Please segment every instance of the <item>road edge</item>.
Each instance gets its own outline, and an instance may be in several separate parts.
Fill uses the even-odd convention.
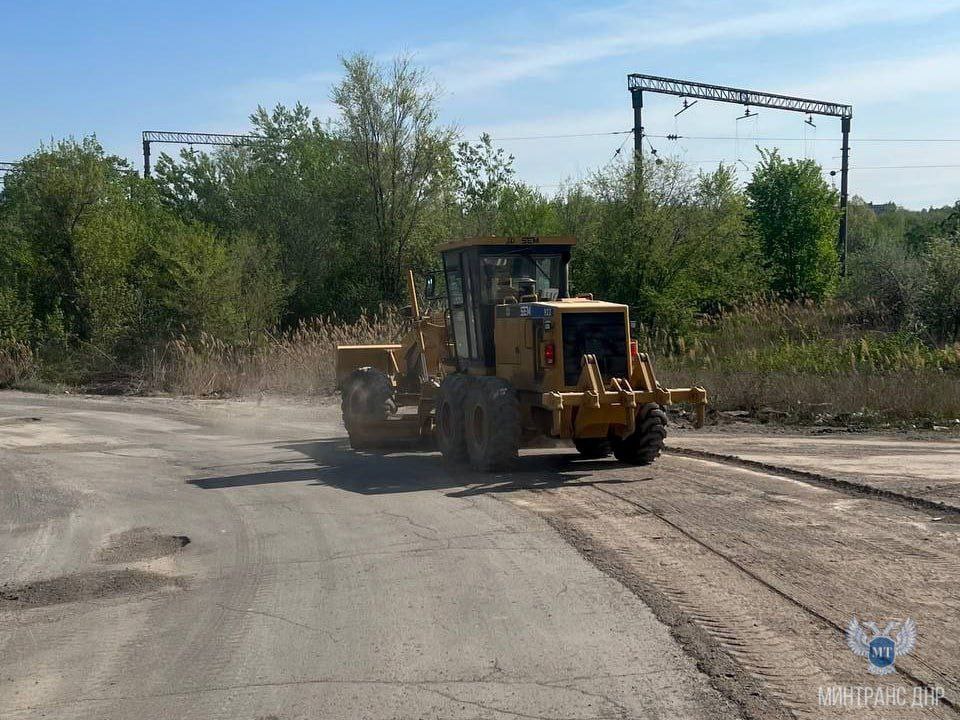
[[[914,510],[924,510],[938,512],[960,513],[960,506],[945,502],[930,500],[920,497],[850,480],[829,476],[814,472],[747,459],[738,456],[697,449],[667,446],[663,453],[717,462],[750,470],[779,475],[808,484],[826,488],[856,497],[880,500],[908,507]]]

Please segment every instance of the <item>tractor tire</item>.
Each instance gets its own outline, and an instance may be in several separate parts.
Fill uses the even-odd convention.
[[[661,454],[667,433],[667,416],[661,407],[655,403],[648,403],[638,411],[635,431],[630,435],[613,443],[613,451],[616,458],[622,462],[635,465],[646,465],[652,463]]]
[[[435,439],[438,448],[446,460],[456,462],[464,460],[467,455],[466,442],[464,432],[464,406],[470,379],[464,374],[452,374],[444,377],[437,394],[435,409]]]
[[[394,391],[388,375],[375,368],[365,367],[353,371],[343,387],[341,407],[344,426],[347,430],[351,446],[355,449],[365,449],[376,447],[379,441],[376,431],[370,429],[369,424],[379,421],[385,422],[388,416],[397,411],[393,396]]]
[[[580,438],[573,440],[574,446],[582,457],[588,459],[598,459],[608,457],[612,451],[612,446],[609,438]]]
[[[511,384],[502,379],[493,377],[479,377],[472,379],[465,403],[463,418],[468,458],[472,467],[476,470],[484,472],[507,468],[518,456],[521,435],[520,407],[517,395]]]

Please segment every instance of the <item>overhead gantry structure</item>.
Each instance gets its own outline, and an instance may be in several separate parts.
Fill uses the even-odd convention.
[[[252,145],[265,140],[261,137],[252,135],[197,132],[165,131],[142,131],[142,138],[144,177],[149,177],[150,173],[151,144],[158,143],[189,145],[204,145],[235,146]]]
[[[849,137],[853,111],[851,105],[752,90],[642,74],[634,73],[628,75],[628,89],[631,94],[634,117],[634,146],[636,158],[642,158],[643,127],[642,122],[643,92],[672,95],[685,99],[705,100],[735,104],[747,107],[762,107],[806,114],[839,117],[841,121],[842,138],[840,180],[840,222],[838,244],[842,273],[846,273],[848,180],[849,160]]]

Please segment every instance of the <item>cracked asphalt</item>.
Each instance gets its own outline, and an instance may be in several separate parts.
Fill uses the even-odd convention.
[[[0,611],[0,718],[160,719],[423,718],[733,718],[741,711],[719,693],[644,602],[568,544],[543,515],[506,500],[514,488],[511,476],[479,477],[444,465],[435,453],[358,454],[347,450],[335,406],[301,403],[59,397],[0,393],[0,587],[97,571],[128,568],[178,579],[107,596],[81,596],[57,604]],[[173,544],[163,556],[104,565],[102,549],[121,533],[145,534],[187,537],[188,545]],[[564,479],[573,488],[590,474]]]

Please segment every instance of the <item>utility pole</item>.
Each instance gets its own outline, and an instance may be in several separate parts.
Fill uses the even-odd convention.
[[[841,162],[840,214],[839,243],[838,241],[841,266],[841,276],[845,277],[847,270],[847,250],[848,190],[849,150],[849,135],[851,123],[851,116],[843,116],[841,120],[842,139]]]
[[[643,168],[642,164],[643,150],[643,132],[642,119],[643,97],[642,90],[636,90],[631,92],[634,117],[633,136],[634,134],[634,160],[638,181],[638,185],[642,186],[642,180]]]
[[[762,107],[803,113],[841,117],[842,151],[840,207],[841,217],[838,240],[838,250],[842,273],[846,274],[847,214],[849,137],[852,115],[852,106],[843,104],[737,88],[634,73],[628,76],[628,89],[631,93],[634,116],[635,150],[638,160],[642,152],[642,138],[643,132],[640,120],[642,104],[642,92],[647,91],[687,98],[702,99],[742,105],[748,107]]]
[[[146,178],[150,177],[151,166],[150,163],[150,140],[144,138],[142,142],[143,150],[143,177]]]

